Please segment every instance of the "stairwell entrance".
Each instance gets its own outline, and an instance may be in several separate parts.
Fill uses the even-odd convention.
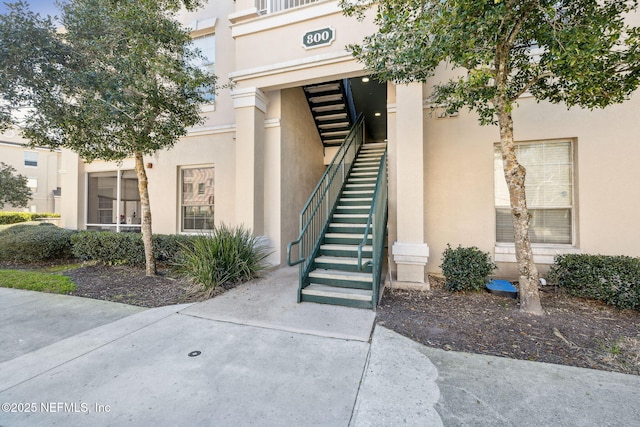
[[[287,259],[288,265],[300,265],[300,282],[298,300],[375,309],[381,295],[381,274],[386,242],[387,202],[386,119],[386,85],[378,83],[367,77],[362,77],[308,85],[303,88],[325,150],[332,150],[336,154],[300,215],[300,236],[288,245]],[[299,255],[295,261],[290,258],[296,251]]]

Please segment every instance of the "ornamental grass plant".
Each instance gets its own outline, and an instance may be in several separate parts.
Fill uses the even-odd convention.
[[[258,237],[253,235],[251,231],[241,226],[237,227],[232,227],[223,224],[215,227],[210,234],[203,234],[199,236],[188,245],[183,245],[176,264],[176,269],[191,280],[195,284],[196,288],[212,295],[216,287],[226,284],[235,284],[247,281],[257,276],[270,265],[266,262],[267,256],[271,253],[267,245]]]

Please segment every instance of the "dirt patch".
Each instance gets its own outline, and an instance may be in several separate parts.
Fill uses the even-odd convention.
[[[555,287],[545,287],[540,293],[545,316],[536,316],[520,312],[517,300],[493,295],[488,293],[452,293],[443,289],[441,278],[431,278],[432,291],[418,291],[387,290],[377,313],[378,323],[427,346],[444,349],[589,368],[640,375],[640,311],[619,310],[594,301],[571,298]]]
[[[160,270],[158,275],[153,277],[146,277],[145,270],[121,266],[114,266],[94,265],[71,270],[61,273],[70,277],[77,287],[76,291],[72,295],[96,299],[112,301],[144,307],[155,307],[199,301],[202,297],[191,291],[192,287],[190,282],[165,270]]]

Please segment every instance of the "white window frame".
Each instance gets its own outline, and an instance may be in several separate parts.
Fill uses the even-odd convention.
[[[31,191],[32,194],[37,194],[38,190],[38,178],[36,177],[28,177],[27,180],[27,186]],[[31,185],[34,184],[36,185]]]
[[[32,168],[31,167],[35,168],[38,167],[39,155],[39,153],[35,151],[24,151],[24,166]],[[36,163],[34,164],[28,164],[28,162],[31,163]],[[32,159],[35,158],[35,160]]]
[[[183,190],[184,186],[183,177],[183,171],[197,169],[213,169],[213,176],[211,186],[213,187],[214,197],[213,204],[203,205],[206,206],[211,206],[213,210],[213,224],[215,224],[215,166],[212,164],[205,164],[201,165],[194,165],[182,166],[178,168],[178,226],[178,233],[183,234],[190,234],[207,233],[212,231],[212,229],[184,229],[183,207],[194,205],[187,205],[183,204]],[[194,194],[199,192],[199,185],[192,185]]]
[[[94,171],[85,173],[85,183],[84,218],[85,228],[93,227],[106,228],[113,228],[113,231],[120,232],[125,230],[129,231],[139,229],[141,230],[141,223],[135,224],[126,223],[126,218],[124,223],[120,221],[121,215],[123,215],[121,211],[122,197],[122,179],[123,173],[128,172],[135,171],[135,169],[128,168],[118,169],[114,170]],[[99,173],[116,173],[116,194],[115,213],[116,223],[88,223],[89,211],[89,178],[91,174],[96,174]],[[104,208],[104,210],[110,210],[105,208]],[[140,216],[141,212],[137,214]]]
[[[204,61],[200,64],[195,64],[200,68],[211,73],[215,73],[216,55],[217,50],[216,47],[216,41],[215,26],[207,29],[206,30],[194,31],[191,35],[193,47],[200,50],[202,54],[206,57],[206,61]],[[213,58],[206,56],[206,50],[199,47],[197,40],[202,40],[207,38],[212,38],[212,47],[211,47]],[[216,93],[211,94],[212,99],[200,107],[203,113],[215,111]]]
[[[516,142],[517,145],[526,144],[544,144],[564,142],[569,144],[570,173],[571,195],[571,199],[569,205],[560,207],[559,208],[570,210],[571,219],[570,243],[533,243],[531,244],[535,262],[541,264],[552,264],[556,254],[577,253],[581,251],[576,247],[577,235],[576,194],[576,157],[575,152],[576,140],[572,138],[565,138],[561,139],[534,141],[528,141]],[[496,204],[497,191],[495,182],[498,178],[497,170],[494,162],[494,214],[496,218],[494,218],[495,259],[496,262],[516,262],[515,247],[514,243],[510,242],[497,242],[497,214],[498,209],[511,209],[510,206],[504,206]],[[528,206],[529,210],[538,209],[553,209],[559,207],[549,206]],[[504,176],[501,170],[501,179],[504,180]],[[499,152],[499,144],[496,144],[496,148]]]

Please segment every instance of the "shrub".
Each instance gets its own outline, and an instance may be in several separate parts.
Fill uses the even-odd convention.
[[[227,283],[235,283],[245,281],[255,277],[268,266],[265,260],[270,253],[267,248],[258,237],[252,235],[250,231],[242,227],[231,228],[223,224],[219,227],[215,227],[211,235],[200,235],[192,242],[192,246],[183,245],[183,250],[176,265],[178,270],[194,282],[203,286],[205,290],[211,292],[217,286]]]
[[[51,213],[41,213],[19,212],[0,212],[0,225],[9,224],[14,224],[22,222],[33,221],[40,219],[49,218],[59,218],[61,214]]]
[[[640,309],[640,259],[626,256],[610,256],[579,254],[557,255],[548,275],[549,280],[563,288],[571,295],[581,297],[596,299],[619,308]]]
[[[154,236],[154,252],[156,259],[160,262],[171,264],[175,264],[177,261],[180,253],[183,249],[185,247],[189,248],[193,246],[193,242],[200,236],[194,235],[165,235],[159,234]]]
[[[63,229],[51,224],[41,224],[37,225],[19,224],[0,232],[0,261],[27,262],[25,263],[48,261],[56,259],[68,259],[72,257],[71,244],[71,238],[76,233],[75,231]]]
[[[448,244],[443,254],[443,262],[441,266],[445,279],[445,288],[450,291],[454,292],[467,290],[478,291],[482,290],[488,281],[490,274],[495,270],[496,266],[492,261],[489,253],[484,253],[476,247],[464,247],[458,246],[455,250]]]
[[[74,257],[84,261],[89,260],[93,260],[110,265],[120,265],[141,266],[145,265],[144,247],[140,233],[120,233],[109,231],[82,231],[73,236],[72,240]]]
[[[31,214],[27,212],[0,212],[0,224],[13,224],[22,222],[26,222],[31,220]]]
[[[110,265],[126,265],[140,267],[145,265],[144,245],[140,233],[120,233],[109,231],[82,231],[73,236],[73,255],[82,260],[93,260]],[[174,263],[183,247],[189,247],[196,236],[180,235],[154,235],[154,256],[157,262]]]

